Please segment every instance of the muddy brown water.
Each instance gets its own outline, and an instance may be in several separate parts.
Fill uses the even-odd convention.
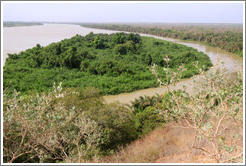
[[[86,35],[91,32],[96,33],[106,33],[110,34],[118,31],[105,30],[82,27],[78,25],[66,24],[43,24],[45,25],[37,26],[15,27],[3,27],[3,51],[2,60],[4,65],[8,53],[18,53],[25,50],[33,47],[37,44],[44,46],[54,42],[57,42],[64,39],[69,38],[77,34]],[[219,49],[201,44],[197,42],[182,41],[177,39],[173,39],[143,34],[140,35],[144,36],[148,36],[184,45],[195,48],[199,51],[203,52],[209,56],[213,64],[216,64],[218,57],[224,63],[223,66],[225,68],[230,72],[242,70],[243,62],[243,58],[238,57],[238,56]],[[144,89],[128,93],[123,93],[116,95],[112,95],[104,96],[105,102],[113,102],[118,101],[121,103],[126,103],[128,104],[132,101],[141,96],[152,96],[156,94],[162,94],[167,91],[167,87],[163,86],[161,87]],[[196,76],[191,78],[183,80],[175,85],[170,86],[171,89],[179,89],[183,87],[184,84],[187,88],[187,91],[191,93],[193,90],[194,83],[192,82],[198,77]],[[222,67],[222,65],[219,66]]]

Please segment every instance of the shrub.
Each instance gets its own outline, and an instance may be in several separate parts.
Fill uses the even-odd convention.
[[[131,115],[128,109],[116,103],[108,105],[103,103],[102,99],[98,96],[98,91],[93,88],[81,89],[67,89],[63,91],[60,84],[58,87],[54,87],[54,90],[46,94],[21,95],[15,91],[11,96],[4,95],[4,119],[3,123],[4,127],[3,133],[4,151],[4,162],[56,162],[60,161],[79,162],[83,162],[91,159],[96,155],[104,155],[116,149],[119,145],[123,145],[136,138],[136,133]]]
[[[157,109],[154,107],[148,106],[150,107],[148,107],[142,111],[136,114],[135,118],[136,126],[137,130],[138,128],[138,134],[141,135],[146,134],[154,129],[158,126],[159,126],[165,122],[163,117],[161,113],[162,113],[162,111]]]
[[[191,96],[181,93],[181,95],[173,93],[168,87],[170,94],[171,92],[172,105],[170,109],[176,117],[176,120],[181,127],[189,128],[193,128],[195,132],[193,143],[191,147],[197,150],[201,150],[205,154],[219,162],[233,162],[238,161],[243,154],[241,146],[242,146],[242,133],[243,122],[242,115],[239,111],[243,105],[243,95],[242,72],[228,74],[226,70],[217,68],[217,64],[214,69],[204,73],[202,70],[196,81],[195,90],[196,94]],[[199,145],[203,141],[207,142],[210,146]],[[227,134],[229,130],[231,134]]]

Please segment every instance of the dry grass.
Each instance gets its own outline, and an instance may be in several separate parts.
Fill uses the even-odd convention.
[[[133,142],[124,148],[120,148],[118,152],[111,156],[107,156],[100,160],[95,160],[92,162],[109,163],[216,163],[216,160],[206,155],[200,150],[191,149],[195,134],[195,130],[191,128],[187,128],[177,127],[175,123],[171,123],[173,124],[168,124],[160,128],[158,128],[151,132],[143,138],[140,139]],[[203,141],[201,142],[197,142],[196,146],[202,146],[208,149],[212,149],[208,142]],[[226,130],[226,136],[232,135],[236,129],[234,128]],[[242,139],[241,142],[238,142],[239,147],[243,147],[242,144]],[[229,140],[232,141],[232,139]]]
[[[99,162],[112,163],[152,163],[165,156],[172,156],[185,153],[189,151],[192,144],[193,139],[194,135],[194,130],[189,128],[171,127],[174,125],[170,124],[161,128],[157,128],[157,129],[151,132],[143,138],[136,141],[125,147],[120,149],[119,152],[111,156],[106,157]]]

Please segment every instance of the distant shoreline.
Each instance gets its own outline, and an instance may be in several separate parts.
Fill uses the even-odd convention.
[[[5,21],[7,22],[3,22],[3,27],[17,27],[28,26],[43,25],[43,23],[37,22],[19,22]]]

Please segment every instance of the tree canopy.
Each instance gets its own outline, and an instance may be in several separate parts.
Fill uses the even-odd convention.
[[[4,67],[4,88],[9,88],[6,90],[15,90],[26,93],[33,91],[41,92],[47,91],[52,87],[53,83],[63,82],[63,87],[85,87],[92,86],[98,88],[102,94],[115,94],[132,91],[145,88],[158,86],[158,82],[149,69],[150,65],[157,64],[159,70],[166,66],[163,59],[167,54],[170,59],[169,67],[173,70],[177,70],[178,66],[182,63],[186,65],[188,70],[184,73],[183,78],[189,77],[198,73],[197,69],[193,66],[194,62],[198,61],[200,67],[205,66],[206,70],[212,64],[208,56],[192,48],[177,44],[148,37],[142,37],[138,34],[131,33],[97,34],[90,33],[86,36],[77,35],[69,39],[65,39],[57,43],[53,43],[45,47],[38,44],[34,47],[21,52],[18,54],[9,54]],[[161,74],[161,78],[165,81],[165,74]]]

